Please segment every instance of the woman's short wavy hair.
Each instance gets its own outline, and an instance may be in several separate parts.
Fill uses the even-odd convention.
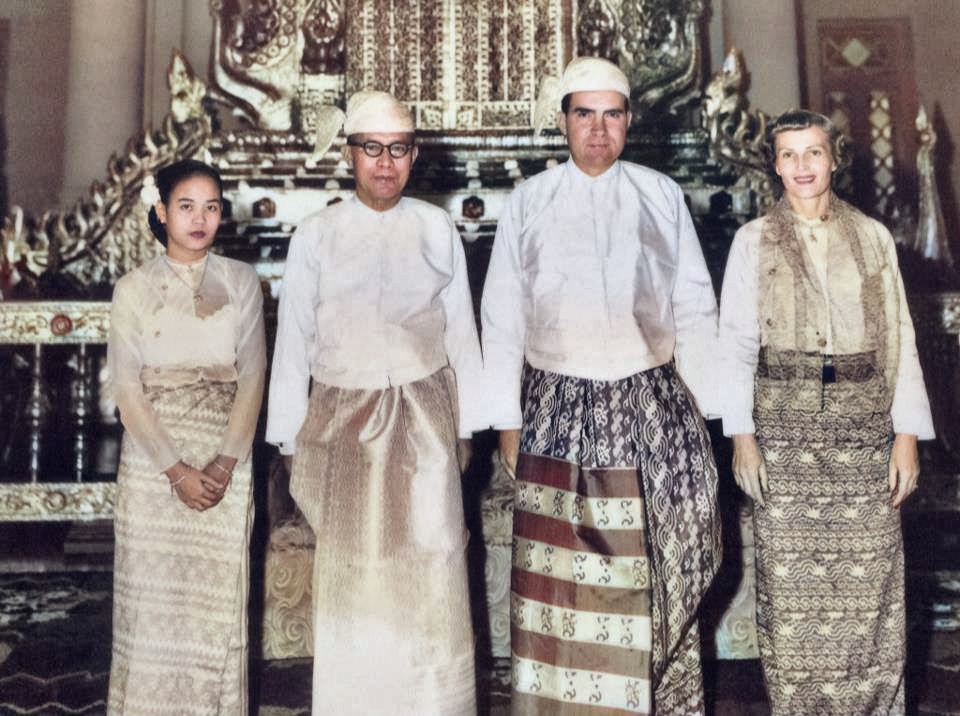
[[[765,145],[768,173],[779,182],[775,169],[776,155],[776,137],[785,132],[801,130],[817,127],[824,131],[828,138],[830,151],[837,168],[834,172],[834,176],[849,164],[850,159],[847,139],[843,133],[830,118],[814,111],[802,110],[790,110],[780,115],[766,127]]]

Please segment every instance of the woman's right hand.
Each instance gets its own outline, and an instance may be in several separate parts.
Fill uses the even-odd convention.
[[[165,472],[173,489],[181,501],[190,508],[199,511],[203,511],[218,504],[224,495],[215,480],[193,467],[181,461]]]
[[[754,434],[738,434],[733,436],[734,449],[732,465],[733,472],[737,484],[743,492],[760,505],[764,505],[763,493],[767,491],[768,485],[767,470]]]

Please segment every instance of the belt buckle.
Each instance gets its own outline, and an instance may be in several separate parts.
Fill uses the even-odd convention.
[[[823,384],[836,383],[836,372],[832,357],[824,356],[821,371],[821,380]]]

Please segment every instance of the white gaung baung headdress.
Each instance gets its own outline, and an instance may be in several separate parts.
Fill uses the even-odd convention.
[[[411,133],[416,131],[412,115],[406,106],[389,93],[380,91],[361,91],[353,94],[347,101],[347,110],[343,128],[346,136],[363,133]]]
[[[617,91],[629,100],[630,94],[630,86],[627,77],[618,66],[607,60],[595,57],[578,57],[569,62],[560,79],[549,76],[543,79],[534,115],[535,136],[539,136],[543,129],[552,120],[559,122],[559,114],[563,97],[574,92],[597,91]]]
[[[338,108],[333,106],[324,106],[318,111],[314,150],[307,164],[315,164],[328,151],[342,127],[345,136],[366,133],[414,133],[415,124],[409,108],[388,92],[378,91],[359,91],[348,97],[346,114]]]

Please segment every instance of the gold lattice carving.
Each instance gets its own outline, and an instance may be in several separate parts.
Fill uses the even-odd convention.
[[[160,132],[148,131],[129,141],[124,153],[109,158],[107,179],[92,183],[87,195],[66,211],[47,211],[35,222],[24,221],[17,207],[6,219],[0,233],[4,274],[15,268],[22,279],[35,283],[44,274],[60,274],[79,288],[112,284],[117,278],[156,254],[159,246],[147,229],[146,213],[139,199],[144,177],[159,167],[181,158],[193,156],[203,150],[211,132],[211,124],[202,104],[206,89],[204,83],[195,76],[187,60],[175,51],[168,73],[172,109],[164,118]]]
[[[570,0],[518,0],[508,3],[484,0],[347,0],[347,94],[363,89],[386,89],[411,105],[420,129],[529,128],[540,79],[546,75],[558,75],[571,54],[572,41],[569,33]]]
[[[896,191],[892,127],[892,119],[889,94],[881,91],[872,91],[870,97],[870,109],[868,117],[870,132],[870,152],[873,176],[873,210],[880,216],[886,216],[892,207]]]
[[[419,128],[428,130],[529,129],[536,94],[544,76],[558,76],[569,59],[578,54],[607,57],[619,63],[630,78],[637,118],[660,106],[674,108],[699,96],[702,60],[700,29],[705,0],[365,0],[210,0],[214,19],[214,92],[261,130],[311,132],[319,105],[342,102],[343,95],[366,89],[388,90],[412,106]]]
[[[764,145],[768,116],[760,111],[750,111],[744,92],[745,67],[739,50],[733,49],[727,56],[721,69],[710,81],[705,91],[705,98],[702,108],[702,120],[709,137],[710,155],[740,176],[739,183],[752,189],[756,193],[759,210],[771,206],[774,199],[773,185],[766,169],[767,162]]]

